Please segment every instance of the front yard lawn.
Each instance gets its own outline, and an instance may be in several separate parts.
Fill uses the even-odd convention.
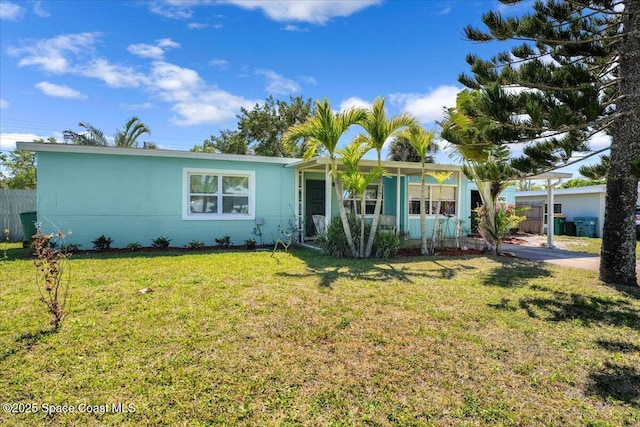
[[[335,260],[311,251],[296,250],[271,257],[269,252],[211,252],[78,255],[71,259],[72,279],[68,314],[59,333],[47,332],[47,317],[33,281],[35,270],[32,260],[14,256],[21,250],[11,248],[8,261],[0,261],[0,403],[37,404],[37,414],[0,413],[1,425],[307,425],[385,425],[440,426],[444,425],[599,426],[640,425],[640,291],[600,285],[597,273],[500,257],[417,257],[380,261]],[[49,415],[42,412],[51,405],[70,405],[76,411]],[[153,293],[136,294],[141,287],[154,289]]]

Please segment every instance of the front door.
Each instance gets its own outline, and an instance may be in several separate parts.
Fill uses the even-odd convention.
[[[479,191],[475,190],[471,190],[471,217],[470,215],[471,231],[470,229],[471,234],[477,234],[478,230],[479,218],[476,209],[482,206],[482,200]]]
[[[312,216],[315,215],[325,215],[325,180],[307,180],[305,190],[305,223],[306,237],[311,237],[316,235],[316,231]]]

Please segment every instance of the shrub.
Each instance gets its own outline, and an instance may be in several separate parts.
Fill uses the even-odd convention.
[[[4,240],[2,245],[3,247],[3,260],[7,260],[8,259],[7,252],[8,244],[9,240],[9,236],[10,232],[8,228],[5,228],[4,231]]]
[[[104,235],[102,235],[96,239],[92,241],[95,250],[100,251],[106,250],[110,249],[110,246],[113,241],[111,238]]]
[[[56,249],[58,241],[62,243],[65,236],[60,232],[53,234],[43,234],[39,227],[36,235],[33,236],[33,242],[36,271],[36,284],[42,301],[47,308],[47,310],[52,316],[50,322],[53,326],[54,330],[58,330],[64,317],[70,279],[67,269],[68,261],[70,254],[62,250]]]
[[[191,249],[200,249],[204,247],[204,243],[198,240],[193,240],[185,245],[186,248]]]
[[[67,253],[69,254],[77,252],[79,250],[80,244],[67,244],[63,246],[63,250]]]
[[[255,249],[256,245],[256,240],[252,238],[245,240],[245,247],[250,250],[251,249]]]
[[[131,242],[133,243],[129,243],[126,247],[128,250],[133,251],[131,252],[138,251],[141,247],[141,246],[139,242]]]
[[[324,254],[338,258],[344,258],[351,257],[351,253],[347,241],[341,219],[338,217],[334,217],[327,228],[326,233],[318,236],[317,242],[322,249]],[[385,259],[395,256],[400,246],[400,237],[394,233],[382,231],[376,234],[372,253],[374,257],[384,258]],[[358,247],[360,243],[360,221],[354,216],[349,216],[349,223],[354,243]],[[368,236],[372,225],[366,222],[365,227],[365,240]]]
[[[396,255],[400,246],[400,238],[396,233],[392,232],[380,232],[376,234],[373,247],[373,252],[374,256],[380,258],[387,259]]]
[[[152,241],[152,247],[155,248],[162,249],[166,249],[169,247],[171,240],[166,237],[162,236],[160,236]]]
[[[218,247],[221,248],[228,248],[231,243],[229,235],[226,235],[220,238],[216,238],[215,241]]]

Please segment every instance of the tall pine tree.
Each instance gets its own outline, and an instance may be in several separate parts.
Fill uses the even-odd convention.
[[[640,29],[640,0],[536,0],[531,12],[519,17],[504,17],[500,12],[489,12],[482,16],[488,31],[470,27],[465,28],[466,37],[477,42],[516,40],[514,47],[486,61],[472,54],[467,57],[473,76],[462,74],[459,81],[472,89],[482,89],[488,98],[484,112],[516,134],[511,142],[525,142],[524,155],[511,164],[524,172],[541,172],[569,164],[576,153],[592,153],[587,140],[598,132],[607,132],[612,138],[601,256],[600,279],[607,283],[637,285],[635,250],[635,223],[634,219],[640,159]],[[522,0],[499,0],[506,5],[520,4]]]

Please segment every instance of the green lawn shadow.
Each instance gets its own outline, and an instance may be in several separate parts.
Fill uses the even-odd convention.
[[[545,263],[537,262],[516,258],[512,258],[501,256],[491,257],[501,265],[491,270],[488,276],[483,279],[483,284],[487,286],[495,286],[507,288],[526,286],[531,279],[546,277],[550,277],[552,273],[548,269]]]
[[[306,249],[294,249],[288,253],[306,263],[309,272],[303,273],[290,273],[286,272],[278,274],[284,277],[301,278],[315,276],[319,278],[319,287],[331,288],[338,279],[383,281],[381,282],[395,281],[411,283],[418,278],[445,279],[453,279],[459,270],[475,269],[459,262],[454,268],[443,265],[440,261],[444,259],[457,260],[453,257],[398,257],[387,259],[340,259],[322,255],[317,251]],[[431,262],[438,268],[430,270],[417,270],[409,267],[412,261],[419,262]]]

